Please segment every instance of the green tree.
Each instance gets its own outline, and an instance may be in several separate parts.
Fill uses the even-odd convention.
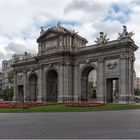
[[[135,90],[134,88],[134,95],[139,96],[140,94],[140,89],[136,88]]]
[[[90,81],[88,83],[88,94],[91,98],[93,91],[93,83],[94,82]]]
[[[3,90],[2,95],[1,93],[0,98],[3,98],[5,100],[12,100],[13,94],[13,72],[12,69],[9,73],[8,71],[8,80],[10,84],[11,85],[7,86],[5,90]]]
[[[8,79],[9,83],[13,85],[13,71],[12,70],[8,72]]]

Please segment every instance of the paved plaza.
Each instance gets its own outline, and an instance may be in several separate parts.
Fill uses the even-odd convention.
[[[125,111],[105,111],[89,112],[85,112],[55,113],[0,113],[0,138],[3,139],[5,138],[10,139],[10,138],[15,139],[37,139],[42,138],[47,139],[54,138],[54,139],[58,138],[60,139],[64,138],[65,139],[69,138],[74,139],[80,139],[84,138],[85,139],[90,138],[94,139],[101,138],[105,139],[114,138],[127,138],[125,139],[132,138],[140,138],[140,110],[129,110]]]

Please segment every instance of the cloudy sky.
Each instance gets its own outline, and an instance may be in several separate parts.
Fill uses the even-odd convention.
[[[78,33],[80,35],[86,38],[89,42],[88,45],[93,44],[100,31],[103,31],[107,33],[111,40],[118,38],[118,32],[122,32],[122,26],[126,24],[128,31],[132,31],[136,34],[132,37],[137,45],[140,46],[140,0],[0,0],[0,62],[5,59],[10,59],[13,54],[18,53],[23,53],[26,51],[32,53],[37,53],[37,45],[36,40],[39,35],[40,27],[45,27],[46,29],[57,24],[60,20],[64,27],[71,29],[75,29]],[[135,54],[136,58],[135,65],[135,69],[138,77],[140,74],[140,49]]]

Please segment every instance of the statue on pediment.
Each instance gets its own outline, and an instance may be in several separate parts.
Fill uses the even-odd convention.
[[[122,33],[118,33],[119,35],[118,39],[121,40],[125,38],[130,38],[135,34],[133,32],[129,32],[127,31],[127,27],[125,26],[123,26],[123,32]]]
[[[61,22],[58,22],[56,26],[52,28],[54,30],[58,32],[62,32],[65,33],[64,27],[62,26]]]
[[[41,29],[40,33],[41,35],[44,34],[45,31],[43,27],[40,27]]]
[[[12,57],[15,63],[16,62],[19,60],[19,56],[16,54],[15,53]]]
[[[108,42],[109,38],[107,38],[107,34],[104,34],[104,32],[100,32],[100,37],[95,39],[97,39],[95,42],[100,45],[100,44],[104,44]]]
[[[61,27],[61,23],[60,20],[57,24],[57,27]]]
[[[26,52],[24,54],[24,58],[22,59],[27,59],[31,58],[31,54]]]

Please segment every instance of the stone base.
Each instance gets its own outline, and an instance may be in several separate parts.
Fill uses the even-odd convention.
[[[13,96],[13,101],[16,102],[17,100],[16,96]]]
[[[96,102],[102,103],[106,103],[106,101],[105,101],[103,96],[97,96],[96,98]]]
[[[134,102],[133,97],[129,95],[130,96],[126,95],[121,96],[123,95],[121,95],[119,98],[119,102],[118,103],[126,104],[133,103]]]
[[[63,95],[65,96],[59,96],[58,98],[58,102],[61,103],[69,102],[73,102],[74,100],[73,96],[67,95]]]
[[[43,97],[41,96],[37,96],[37,102],[43,102]]]

